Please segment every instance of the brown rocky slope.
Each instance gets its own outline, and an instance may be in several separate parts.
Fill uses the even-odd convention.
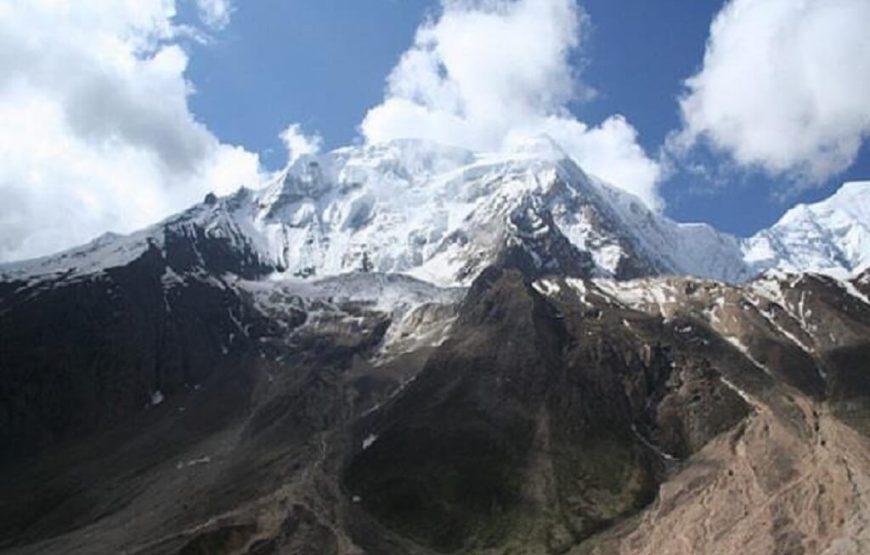
[[[741,288],[688,278],[650,278],[626,282],[590,279],[582,265],[563,264],[559,276],[530,271],[519,249],[485,271],[462,298],[433,290],[411,306],[397,307],[278,285],[184,275],[177,298],[211,298],[206,327],[191,328],[207,357],[168,353],[148,368],[172,369],[162,403],[125,403],[123,414],[110,418],[115,396],[106,386],[107,370],[125,367],[129,353],[99,347],[112,336],[63,344],[77,366],[62,365],[61,377],[88,368],[100,404],[87,404],[88,395],[65,396],[62,384],[43,374],[46,391],[89,412],[85,424],[41,426],[40,395],[16,397],[18,413],[31,417],[15,438],[22,451],[4,462],[0,484],[0,549],[5,553],[577,553],[866,554],[870,468],[867,362],[870,358],[870,306],[866,279],[847,283],[819,276],[765,275]],[[3,308],[35,314],[63,295],[5,296]],[[406,278],[359,273],[353,282],[430,291]],[[3,344],[5,361],[27,360],[35,346]],[[160,348],[157,344],[136,352],[137,361]],[[136,309],[106,301],[122,315]],[[42,355],[49,371],[58,358]],[[25,375],[10,363],[2,371]],[[243,329],[242,339],[222,341]]]

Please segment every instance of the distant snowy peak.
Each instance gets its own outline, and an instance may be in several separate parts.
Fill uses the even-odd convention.
[[[809,205],[801,204],[788,211],[779,222],[770,228],[760,232],[745,242],[744,249],[747,263],[755,269],[775,268],[791,272],[802,272],[811,271],[843,277],[849,276],[870,266],[870,181],[845,183],[832,197],[818,203]]]

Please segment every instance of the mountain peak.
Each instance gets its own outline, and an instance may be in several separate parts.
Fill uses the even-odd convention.
[[[787,211],[779,223],[788,224],[811,218],[825,217],[836,214],[841,218],[862,222],[870,222],[870,181],[854,181],[844,183],[833,195],[819,202],[810,204],[799,204]]]
[[[870,182],[847,182],[831,197],[814,204],[801,204],[792,208],[771,228],[761,231],[745,243],[746,260],[754,266],[761,269],[774,267],[793,272],[814,271],[845,277],[870,264]]]
[[[844,183],[836,193],[829,198],[815,205],[820,210],[825,210],[841,212],[853,221],[859,223],[870,224],[870,181],[853,181]]]
[[[540,134],[530,137],[526,136],[508,139],[507,152],[511,155],[523,158],[533,158],[544,161],[556,162],[570,158],[566,152],[553,138],[546,134]]]

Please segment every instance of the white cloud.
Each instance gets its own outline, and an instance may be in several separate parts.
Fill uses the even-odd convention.
[[[587,170],[641,197],[649,206],[660,207],[661,201],[656,189],[660,170],[637,143],[637,132],[622,116],[614,116],[594,128],[578,120],[566,109],[570,101],[588,97],[592,92],[580,84],[570,58],[579,49],[587,21],[574,0],[442,0],[442,14],[418,28],[414,44],[402,57],[388,79],[386,97],[382,104],[370,110],[361,125],[362,134],[371,142],[414,137],[481,150],[499,150],[519,138],[548,134]]]
[[[870,134],[870,31],[870,3],[866,0],[731,0],[719,13],[712,24],[702,69],[686,82],[687,92],[680,102],[685,127],[673,143],[687,149],[703,137],[716,147],[729,153],[738,164],[765,169],[768,173],[810,182],[821,181],[847,168],[855,159],[863,140]]]
[[[228,193],[243,184],[253,184],[258,180],[259,158],[239,147],[223,144],[191,114],[187,101],[192,88],[184,76],[189,58],[175,40],[184,31],[174,26],[175,0],[78,0],[66,3],[53,0],[8,0],[0,4],[0,226],[0,261],[39,255],[80,244],[107,230],[130,232],[201,199],[206,192]]]
[[[291,163],[295,162],[299,157],[319,153],[322,146],[322,139],[318,134],[306,135],[299,124],[291,124],[283,131],[278,135],[287,148],[289,161]]]
[[[197,5],[201,19],[209,26],[215,29],[224,29],[229,23],[233,8],[232,4],[230,0],[196,0]]]

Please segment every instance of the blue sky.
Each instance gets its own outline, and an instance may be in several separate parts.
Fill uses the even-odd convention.
[[[289,152],[278,135],[292,124],[322,138],[323,148],[413,135],[479,149],[506,148],[525,134],[548,133],[586,169],[632,192],[678,221],[703,221],[744,237],[775,222],[791,205],[827,198],[844,181],[870,178],[870,105],[865,98],[870,86],[870,4],[865,0],[294,0],[139,0],[128,2],[81,0],[66,5],[44,0],[7,0],[10,9],[0,11],[0,195],[0,261],[41,255],[83,243],[108,230],[125,233],[142,228],[200,200],[209,191],[225,194],[262,180],[264,172],[284,166]]]
[[[262,0],[237,5],[229,27],[216,35],[213,43],[194,47],[188,74],[198,91],[190,100],[192,110],[222,139],[261,153],[264,163],[274,168],[284,163],[286,155],[276,135],[288,121],[295,121],[323,136],[326,149],[348,144],[359,137],[357,127],[367,110],[382,100],[385,78],[413,39],[416,28],[427,14],[437,14],[437,2],[421,0],[321,0],[317,2]],[[591,32],[575,59],[582,72],[582,80],[598,92],[591,101],[573,102],[570,109],[582,119],[594,125],[614,113],[623,113],[639,132],[639,143],[654,157],[664,143],[667,134],[680,126],[677,98],[683,88],[682,82],[700,67],[712,19],[722,7],[722,1],[583,0],[582,4],[591,21]],[[703,150],[695,157],[720,174],[721,184],[679,170],[661,183],[667,214],[680,221],[706,221],[726,231],[746,236],[776,221],[788,207],[798,202],[811,202],[829,196],[844,180],[870,177],[870,154],[865,144],[859,159],[845,172],[799,192],[800,187],[782,186],[789,178],[732,166],[726,155]]]
[[[324,139],[326,148],[345,146],[358,137],[357,127],[366,111],[383,99],[385,78],[412,41],[417,27],[428,10],[435,9],[436,2],[420,0],[321,0],[315,1],[260,0],[238,5],[228,28],[214,35],[214,41],[205,45],[189,44],[194,49],[188,73],[198,92],[191,99],[191,108],[223,140],[244,145],[263,154],[264,162],[274,168],[285,163],[286,153],[278,137],[289,121],[298,122],[308,129],[318,131]],[[196,17],[191,4],[182,4],[181,18],[193,21]]]

